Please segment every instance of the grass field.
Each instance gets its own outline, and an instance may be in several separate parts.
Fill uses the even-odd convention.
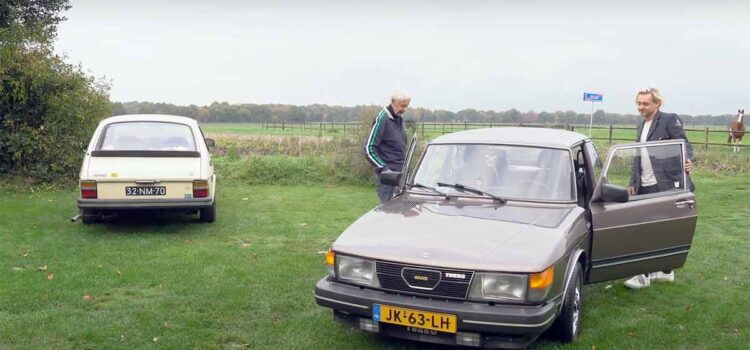
[[[21,191],[12,186],[0,187],[0,218],[4,223],[0,231],[0,281],[0,349],[207,348],[220,349],[339,349],[420,348],[420,344],[379,338],[333,323],[330,310],[316,306],[311,292],[316,281],[325,274],[321,252],[356,218],[377,204],[372,187],[272,186],[247,186],[237,181],[220,183],[217,223],[201,225],[182,215],[130,216],[115,222],[89,226],[68,222],[76,211],[74,189]],[[677,271],[674,285],[659,284],[642,291],[628,291],[618,282],[586,286],[583,336],[573,345],[563,345],[543,340],[534,345],[538,349],[647,349],[744,349],[750,341],[749,307],[750,243],[746,222],[750,212],[750,176],[699,175],[695,177],[699,210],[698,226],[687,266]]]
[[[362,135],[361,123],[281,123],[269,124],[247,123],[202,123],[201,126],[206,133],[218,135],[239,135],[248,134],[252,135],[295,136],[309,136],[336,137]],[[705,127],[686,127],[686,135],[695,148],[703,148],[707,146],[711,149],[729,150],[727,142],[727,132],[725,127],[715,126],[709,126],[707,131]],[[478,128],[497,127],[499,124],[479,123],[418,123],[409,133],[417,132],[421,139],[428,140],[448,133]],[[590,136],[602,143],[621,143],[632,142],[636,137],[635,125],[627,126],[612,126],[611,134],[609,125],[594,125]],[[589,136],[588,125],[575,125],[575,131]],[[746,145],[746,149],[750,148]]]

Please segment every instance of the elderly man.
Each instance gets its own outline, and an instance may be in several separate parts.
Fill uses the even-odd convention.
[[[411,99],[405,92],[396,92],[391,97],[390,104],[382,110],[374,120],[364,147],[366,157],[373,167],[376,179],[377,193],[382,204],[393,196],[396,187],[380,184],[380,174],[383,170],[402,171],[405,155],[407,137],[402,116],[409,106]]]
[[[683,167],[685,172],[689,174],[692,169],[693,150],[686,136],[679,115],[672,113],[666,113],[659,111],[664,99],[657,88],[648,88],[638,92],[636,96],[636,102],[639,114],[643,117],[643,121],[638,125],[636,141],[640,142],[675,139],[683,139],[687,142],[686,147],[687,152],[686,161]],[[673,174],[675,167],[667,164],[663,161],[658,162],[653,157],[649,157],[647,152],[641,156],[635,157],[628,191],[630,195],[637,195],[661,192],[674,188],[680,182],[681,174]],[[625,282],[625,286],[632,289],[637,289],[650,286],[651,281],[659,281],[674,282],[674,271],[658,272],[634,276]],[[695,188],[688,175],[688,188],[693,192]],[[679,161],[676,165],[678,172],[680,166]]]

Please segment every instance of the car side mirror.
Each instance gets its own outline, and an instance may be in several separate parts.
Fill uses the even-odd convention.
[[[214,147],[215,147],[215,141],[213,139],[207,138],[205,140],[207,147],[211,148]]]
[[[385,169],[387,170],[383,170],[380,174],[380,180],[381,184],[392,186],[399,186],[402,174],[401,172],[391,171],[393,170]]]
[[[601,199],[606,202],[614,202],[623,203],[628,201],[629,197],[627,188],[611,184],[603,184],[601,190]]]

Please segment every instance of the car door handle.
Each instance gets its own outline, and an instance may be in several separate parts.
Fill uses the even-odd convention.
[[[675,206],[679,208],[683,208],[688,207],[691,209],[694,208],[695,204],[695,200],[681,200],[683,201],[679,201],[675,202]]]
[[[138,184],[143,185],[152,184],[156,184],[160,182],[159,180],[136,180],[135,183]]]

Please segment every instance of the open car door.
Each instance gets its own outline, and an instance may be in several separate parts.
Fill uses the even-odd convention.
[[[593,195],[591,209],[593,225],[590,282],[596,282],[682,267],[689,253],[697,219],[695,196],[689,189],[690,180],[683,168],[686,157],[684,140],[667,140],[617,145],[610,149],[603,171]],[[653,177],[646,177],[647,183],[656,180],[657,184],[653,185],[654,193],[627,196],[622,191],[628,187],[632,178],[641,177],[641,169],[653,169]],[[620,200],[616,202],[617,197],[613,192],[619,194]]]

